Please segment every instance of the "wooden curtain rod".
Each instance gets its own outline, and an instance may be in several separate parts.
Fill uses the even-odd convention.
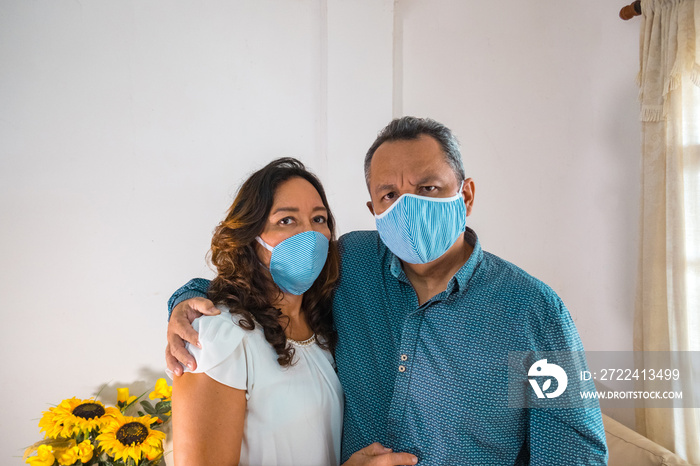
[[[641,9],[640,0],[637,0],[630,4],[626,6],[621,9],[619,14],[620,18],[624,20],[628,20],[636,16],[641,15]]]

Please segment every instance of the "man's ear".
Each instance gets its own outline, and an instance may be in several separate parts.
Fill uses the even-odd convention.
[[[376,215],[375,214],[372,203],[371,201],[367,201],[366,205],[372,215]]]
[[[462,188],[462,192],[465,202],[467,217],[471,214],[474,201],[475,191],[475,184],[472,178],[468,178],[464,180]]]

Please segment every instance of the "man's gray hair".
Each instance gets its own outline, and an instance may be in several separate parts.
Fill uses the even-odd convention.
[[[458,182],[462,182],[466,177],[458,141],[450,129],[438,122],[429,118],[420,118],[408,116],[392,120],[379,134],[365,156],[364,169],[366,182],[369,189],[370,169],[373,156],[378,147],[385,142],[389,141],[417,139],[420,135],[427,135],[433,137],[441,146],[447,162],[453,170]]]

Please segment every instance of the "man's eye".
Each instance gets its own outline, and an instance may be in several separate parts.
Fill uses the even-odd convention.
[[[384,200],[390,200],[394,199],[396,195],[394,192],[392,192],[385,194],[383,197]]]
[[[419,189],[423,192],[430,193],[435,191],[436,189],[437,191],[437,187],[433,186],[423,186]]]
[[[318,217],[314,217],[313,221],[316,223],[323,224],[324,224],[328,221],[327,220],[325,216],[316,216]]]

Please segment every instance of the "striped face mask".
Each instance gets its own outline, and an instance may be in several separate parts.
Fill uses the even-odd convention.
[[[375,216],[376,226],[381,239],[388,248],[403,261],[412,264],[422,264],[434,261],[445,253],[465,230],[466,226],[466,206],[461,193],[463,182],[458,191],[454,196],[447,198],[437,198],[406,194],[401,195],[385,212]]]
[[[270,246],[258,236],[256,239],[260,244],[271,252],[270,271],[273,280],[283,292],[295,295],[300,295],[306,292],[312,285],[324,267],[328,255],[329,241],[323,234],[310,230],[291,236],[274,247]]]

